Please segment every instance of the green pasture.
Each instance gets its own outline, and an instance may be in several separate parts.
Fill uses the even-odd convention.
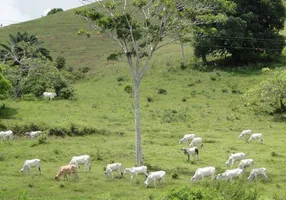
[[[269,180],[260,179],[256,182],[246,181],[249,171],[241,178],[242,185],[258,187],[261,200],[277,198],[286,199],[286,177],[285,173],[286,159],[285,116],[273,116],[256,112],[247,103],[242,94],[262,81],[273,76],[274,72],[285,69],[285,63],[283,58],[277,63],[260,63],[255,65],[233,69],[224,69],[219,66],[208,72],[202,67],[192,68],[190,64],[185,70],[180,69],[180,45],[174,44],[163,48],[155,54],[140,87],[141,126],[144,163],[149,166],[149,170],[165,170],[167,175],[164,189],[157,183],[157,189],[144,187],[144,175],[139,175],[130,183],[128,174],[121,177],[115,172],[115,180],[107,180],[104,175],[104,167],[110,162],[122,162],[123,168],[135,166],[135,145],[133,100],[132,95],[124,91],[125,85],[133,85],[128,66],[123,62],[107,62],[106,57],[117,49],[116,45],[104,35],[93,35],[89,38],[75,35],[79,28],[88,27],[84,21],[78,17],[71,10],[28,22],[0,29],[0,42],[6,41],[8,34],[23,30],[37,35],[55,58],[60,55],[66,58],[68,67],[78,68],[87,67],[91,69],[90,74],[84,79],[74,84],[75,92],[75,100],[65,100],[55,99],[51,101],[39,99],[35,101],[30,101],[9,99],[0,101],[0,125],[9,129],[35,124],[47,133],[53,128],[61,128],[70,129],[71,126],[101,130],[98,134],[67,137],[46,136],[47,140],[36,139],[32,141],[18,134],[14,141],[0,142],[0,199],[42,199],[117,199],[163,199],[171,189],[182,186],[202,187],[211,182],[209,178],[199,183],[190,183],[190,178],[198,167],[215,166],[218,174],[227,169],[225,163],[230,153],[243,152],[255,161],[255,167],[267,167]],[[58,182],[54,179],[60,166],[68,164],[73,155],[90,154],[92,159],[92,172],[84,172],[83,166],[79,170],[79,181],[74,181],[70,176],[68,181],[62,180]],[[180,149],[188,144],[178,144],[179,139],[186,133],[194,133],[204,139],[204,147],[200,149],[200,160],[187,162],[187,158]],[[32,175],[19,173],[25,159],[39,158],[42,162],[42,175],[38,175],[36,170],[32,169]],[[255,143],[237,139],[240,132],[246,128],[264,134],[264,144]],[[187,63],[193,63],[192,49],[186,48]],[[262,73],[261,69],[267,67],[272,68],[270,72]],[[174,173],[179,174],[177,179],[171,178]],[[233,184],[241,181],[235,180]]]
[[[115,173],[116,178],[112,180],[107,180],[104,175],[104,167],[110,162],[121,162],[124,168],[134,166],[135,162],[135,148],[133,104],[133,98],[123,90],[127,84],[132,84],[128,69],[121,64],[84,80],[75,85],[76,93],[76,100],[70,101],[57,100],[17,101],[11,100],[1,101],[5,106],[1,111],[3,115],[1,121],[7,128],[29,124],[35,124],[47,131],[51,128],[59,127],[68,128],[73,124],[79,128],[88,127],[107,131],[106,135],[102,134],[83,136],[63,137],[48,136],[45,144],[40,144],[39,139],[31,140],[21,136],[10,142],[1,142],[0,180],[1,198],[6,199],[16,199],[20,196],[25,196],[30,199],[161,199],[174,187],[189,185],[196,187],[203,183],[189,183],[190,178],[198,167],[209,166],[215,166],[218,174],[226,169],[225,163],[230,153],[239,152],[245,152],[247,157],[255,159],[255,167],[267,167],[269,179],[251,183],[246,182],[249,171],[242,179],[247,184],[253,184],[260,189],[261,199],[271,199],[276,194],[285,198],[286,177],[284,172],[286,151],[285,142],[285,122],[270,116],[255,113],[246,103],[241,94],[232,90],[243,92],[268,77],[272,77],[273,71],[262,74],[260,70],[255,70],[245,73],[238,70],[231,72],[220,70],[209,72],[201,72],[193,69],[179,70],[177,59],[167,58],[161,61],[155,60],[142,83],[141,90],[141,113],[142,139],[144,162],[154,170],[163,170],[167,171],[166,188],[145,188],[144,183],[145,177],[141,175],[137,176],[131,184],[128,175],[124,175],[122,179]],[[84,168],[80,168],[79,181],[75,183],[71,178],[67,181],[56,182],[54,178],[60,166],[68,163],[73,155],[89,154],[92,158],[92,169],[90,173],[84,172]],[[187,144],[178,144],[179,139],[186,133],[193,133],[204,138],[204,147],[200,149],[200,161],[191,158],[191,162],[187,162],[187,157],[179,150]],[[37,175],[36,171],[32,169],[32,175],[23,174],[19,172],[25,159],[38,158],[42,160],[42,176]],[[262,132],[264,136],[264,145],[254,142],[250,144],[237,138],[241,130],[250,128],[255,132]],[[167,94],[158,94],[159,89],[167,90]],[[178,173],[178,179],[172,179],[172,173]]]

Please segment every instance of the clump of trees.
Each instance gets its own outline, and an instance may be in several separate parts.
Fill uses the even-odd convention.
[[[13,96],[17,98],[27,94],[32,94],[37,97],[40,97],[44,91],[53,90],[62,98],[71,98],[73,95],[73,89],[70,88],[69,80],[68,79],[69,75],[67,71],[59,70],[64,68],[65,62],[64,58],[60,57],[54,62],[50,55],[50,51],[42,46],[42,42],[34,35],[26,32],[23,33],[19,32],[15,35],[9,34],[9,39],[6,43],[0,44],[2,48],[0,60],[8,66],[3,72],[5,76],[12,84],[14,93]],[[62,90],[63,90],[65,95],[61,96]]]
[[[220,4],[213,8],[212,16],[208,13],[192,20],[196,20],[194,36],[194,41],[195,55],[203,59],[204,62],[208,62],[205,57],[209,55],[222,58],[231,55],[232,64],[240,63],[244,64],[261,58],[261,56],[272,58],[280,55],[285,45],[285,37],[278,32],[283,29],[286,15],[284,6],[282,0],[265,1],[247,0],[232,0],[233,3],[229,3],[225,0],[219,0]],[[227,17],[226,20],[212,20],[213,16],[217,16],[223,14]]]
[[[63,9],[61,8],[52,8],[54,9],[50,9],[52,10],[48,12],[47,15],[50,15],[55,14],[59,12],[63,12]]]

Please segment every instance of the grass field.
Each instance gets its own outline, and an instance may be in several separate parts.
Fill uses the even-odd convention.
[[[10,32],[30,30],[38,35],[52,51],[54,56],[61,55],[66,57],[69,66],[78,67],[89,66],[92,70],[93,74],[75,84],[76,99],[72,101],[61,100],[47,101],[16,101],[11,99],[0,102],[2,106],[0,117],[2,124],[9,128],[26,125],[34,124],[47,131],[52,128],[66,128],[72,125],[81,128],[87,127],[102,130],[106,130],[105,134],[65,137],[48,136],[44,144],[37,140],[29,140],[21,135],[11,142],[0,142],[0,199],[161,199],[173,188],[186,185],[192,187],[203,187],[209,180],[191,184],[189,180],[197,168],[211,165],[217,167],[217,173],[223,172],[226,168],[225,163],[229,155],[234,152],[243,152],[255,161],[255,167],[267,167],[269,179],[250,183],[246,180],[248,173],[242,177],[242,183],[248,186],[253,185],[260,189],[260,199],[273,199],[274,195],[286,200],[285,189],[286,185],[285,164],[286,166],[285,121],[272,116],[256,113],[247,104],[242,94],[250,88],[269,77],[276,71],[285,69],[283,62],[275,64],[262,64],[234,70],[223,70],[219,69],[209,72],[203,72],[189,68],[180,71],[179,64],[180,53],[178,45],[171,45],[157,52],[141,85],[141,117],[142,139],[144,162],[154,170],[160,169],[167,171],[166,188],[145,188],[144,183],[145,177],[139,174],[131,184],[128,175],[108,181],[104,175],[104,167],[110,162],[121,162],[124,168],[134,166],[135,156],[133,98],[124,91],[124,87],[132,82],[127,66],[120,62],[106,62],[106,57],[115,46],[107,40],[95,37],[91,40],[74,35],[78,27],[64,21],[72,21],[76,25],[82,26],[80,19],[74,17],[71,10],[57,15],[1,29],[0,36],[6,36]],[[90,173],[84,172],[84,168],[80,168],[78,183],[71,180],[56,182],[54,178],[60,166],[68,163],[73,155],[90,154],[92,159],[92,169]],[[179,150],[187,144],[178,144],[179,139],[186,133],[194,133],[205,140],[204,147],[200,149],[200,161],[187,162],[187,157]],[[244,140],[238,140],[239,133],[245,129],[250,129],[264,134],[264,144],[254,143],[247,144]],[[32,169],[32,175],[19,173],[24,160],[38,158],[42,160],[42,176],[37,175],[36,170]],[[273,72],[261,73],[262,67],[271,67]],[[178,179],[172,179],[171,173],[178,173]],[[166,90],[167,94],[158,94],[162,89]],[[188,48],[188,56],[191,57],[192,51]],[[40,27],[49,27],[48,31]]]

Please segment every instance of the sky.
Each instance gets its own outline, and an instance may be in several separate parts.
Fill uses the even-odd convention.
[[[51,9],[56,8],[61,8],[64,10],[66,10],[81,6],[83,5],[81,1],[82,0],[0,0],[0,24],[2,24],[2,26],[10,25],[10,24],[22,22],[32,20],[46,15]]]

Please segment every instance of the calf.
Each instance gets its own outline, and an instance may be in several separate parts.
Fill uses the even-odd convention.
[[[44,99],[49,98],[51,100],[56,96],[58,95],[54,92],[45,92],[44,91],[43,96]]]
[[[64,165],[66,166],[62,166],[60,167],[58,172],[56,176],[55,175],[55,180],[59,181],[59,178],[63,175],[65,180],[67,180],[67,175],[70,174],[68,175],[73,175],[75,179],[78,179],[77,172],[77,166],[75,165]]]
[[[234,162],[237,161],[241,160],[245,158],[245,154],[241,152],[240,153],[236,153],[231,155],[228,159],[226,163],[227,166],[233,166]]]
[[[243,175],[243,170],[238,168],[235,169],[227,170],[223,173],[222,174],[218,174],[216,179],[219,180],[228,180],[232,181],[233,176],[234,177],[237,177],[241,175],[242,173]]]
[[[256,181],[257,179],[257,175],[262,175],[266,178],[268,178],[266,174],[266,168],[255,168],[254,170],[253,168],[248,178],[248,180],[253,180],[254,177]]]
[[[30,137],[30,139],[32,139],[37,137],[44,132],[41,131],[29,131],[31,132],[27,132],[24,134]]]
[[[203,145],[203,139],[200,137],[195,137],[192,141],[190,145],[188,146],[192,147],[197,146],[195,145],[200,144],[201,148]]]
[[[105,174],[107,178],[111,176],[112,180],[113,178],[113,171],[117,171],[116,170],[121,174],[121,176],[123,175],[122,170],[122,164],[120,163],[111,163],[113,164],[108,164],[106,168]]]
[[[252,140],[260,140],[261,145],[263,142],[262,133],[255,133],[251,135],[248,141],[248,143]]]
[[[78,169],[82,163],[83,164],[84,164],[87,170],[88,168],[89,172],[91,170],[90,157],[89,155],[82,155],[80,156],[73,156],[69,164],[71,164],[69,165],[73,164],[77,166]]]
[[[238,167],[239,168],[245,170],[246,167],[250,167],[252,169],[254,164],[254,160],[252,159],[242,159],[239,164]]]
[[[41,174],[40,161],[40,159],[33,159],[31,160],[25,160],[22,168],[22,169],[19,171],[23,173],[23,171],[24,173],[27,169],[30,174],[30,168],[34,168],[34,167],[38,168],[40,174]]]
[[[213,180],[215,175],[215,167],[204,167],[202,168],[198,168],[193,176],[190,180],[192,182],[196,181],[201,180],[206,176],[211,176],[212,181]]]
[[[180,150],[183,150],[185,155],[188,155],[188,162],[190,159],[190,155],[193,155],[197,157],[197,161],[199,158],[199,151],[197,147],[194,147],[190,148],[184,148]]]
[[[252,130],[243,130],[240,134],[238,138],[241,139],[247,135],[251,135],[252,134]]]
[[[160,181],[163,187],[165,184],[165,178],[166,172],[164,171],[157,171],[155,172],[150,172],[147,178],[144,183],[146,187],[150,187],[149,186],[153,179],[154,184],[154,188],[156,188],[156,180],[160,180]]]
[[[179,140],[179,144],[183,143],[184,142],[189,142],[191,139],[192,141],[195,136],[195,134],[185,134],[184,137]]]
[[[125,168],[124,173],[129,173],[131,174],[130,181],[132,181],[134,175],[136,175],[140,173],[146,174],[145,175],[147,178],[148,176],[147,171],[147,167],[145,166],[138,166],[140,167]]]

